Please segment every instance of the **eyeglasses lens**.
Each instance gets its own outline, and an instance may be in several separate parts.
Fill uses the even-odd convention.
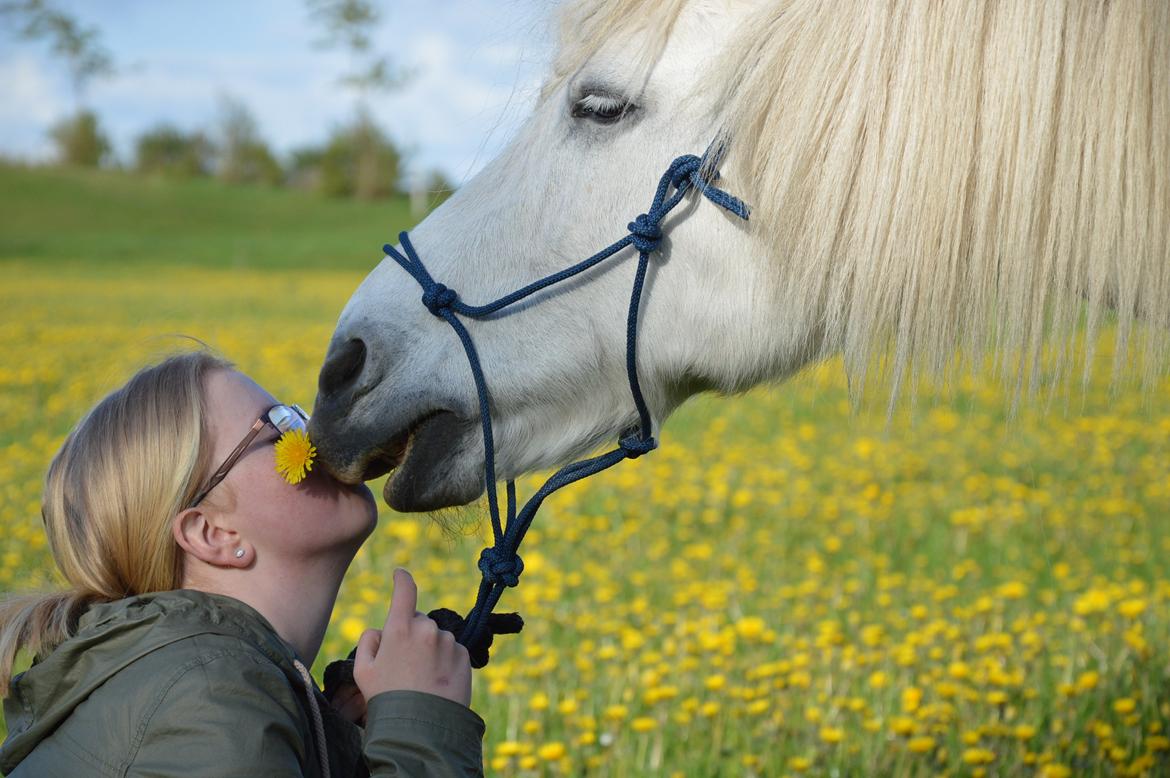
[[[271,409],[268,415],[269,420],[282,434],[292,429],[306,430],[309,416],[298,406],[278,405]]]

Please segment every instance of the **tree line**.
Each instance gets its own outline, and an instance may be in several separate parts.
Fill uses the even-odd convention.
[[[242,101],[228,94],[220,97],[217,115],[209,127],[185,129],[167,121],[145,130],[134,140],[131,159],[116,159],[109,139],[96,112],[86,103],[87,89],[95,81],[113,77],[117,73],[113,55],[103,46],[98,28],[86,25],[52,5],[50,0],[2,0],[0,16],[23,39],[48,43],[51,52],[68,70],[74,106],[72,114],[56,122],[49,131],[59,164],[83,167],[121,167],[143,174],[190,178],[214,176],[228,183],[296,187],[336,197],[377,198],[402,194],[403,154],[390,136],[378,126],[367,106],[372,95],[400,88],[413,74],[395,66],[372,46],[372,32],[380,20],[380,11],[372,0],[305,0],[308,13],[320,33],[318,47],[345,49],[349,66],[337,82],[355,96],[353,118],[332,129],[323,143],[296,149],[281,159],[263,138],[255,118]],[[432,171],[414,186],[428,192],[433,203],[453,188],[439,171]]]

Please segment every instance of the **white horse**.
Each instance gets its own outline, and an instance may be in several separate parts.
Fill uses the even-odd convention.
[[[429,272],[470,304],[487,302],[587,256],[625,235],[627,221],[648,208],[658,177],[676,155],[702,152],[718,136],[728,141],[718,185],[753,206],[746,224],[692,192],[663,224],[667,238],[652,259],[639,332],[638,371],[656,427],[687,397],[702,391],[737,392],[767,380],[783,379],[811,362],[842,351],[856,388],[875,352],[890,346],[893,383],[919,369],[943,369],[954,353],[992,353],[1005,374],[1027,386],[1038,380],[1041,348],[1048,342],[1067,358],[1083,312],[1090,345],[1105,311],[1115,311],[1120,355],[1132,333],[1144,333],[1137,350],[1154,373],[1165,369],[1164,333],[1170,322],[1170,1],[1145,0],[576,0],[562,11],[560,50],[533,114],[507,149],[411,233]],[[473,501],[485,488],[476,392],[462,347],[449,326],[421,305],[419,285],[394,262],[384,261],[361,285],[341,315],[321,377],[312,433],[327,467],[349,481],[371,478],[397,467],[384,492],[398,510],[426,510]],[[501,479],[563,463],[610,442],[636,421],[624,365],[625,315],[635,258],[630,247],[575,281],[486,321],[466,321],[486,368]]]

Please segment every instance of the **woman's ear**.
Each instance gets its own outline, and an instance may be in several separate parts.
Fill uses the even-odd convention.
[[[220,525],[213,512],[206,512],[196,507],[186,509],[175,516],[172,523],[173,535],[179,546],[192,557],[214,566],[242,568],[251,564],[251,549],[242,540],[236,530]]]

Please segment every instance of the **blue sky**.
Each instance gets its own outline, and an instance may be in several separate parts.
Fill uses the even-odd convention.
[[[331,127],[353,116],[355,97],[337,84],[348,63],[345,52],[324,50],[314,45],[320,36],[300,0],[166,0],[57,0],[56,5],[98,28],[121,71],[113,78],[92,84],[86,100],[96,110],[122,159],[129,159],[135,135],[164,120],[189,130],[212,125],[221,95],[241,99],[256,115],[262,134],[278,153],[323,140]],[[531,109],[550,56],[551,3],[538,0],[382,0],[383,20],[374,45],[416,74],[404,90],[374,97],[371,107],[380,124],[410,153],[415,172],[437,167],[458,182],[472,174],[496,153]],[[8,29],[0,29],[0,155],[42,160],[52,153],[45,131],[57,119],[74,110],[65,66],[51,57],[45,44],[21,41]]]

